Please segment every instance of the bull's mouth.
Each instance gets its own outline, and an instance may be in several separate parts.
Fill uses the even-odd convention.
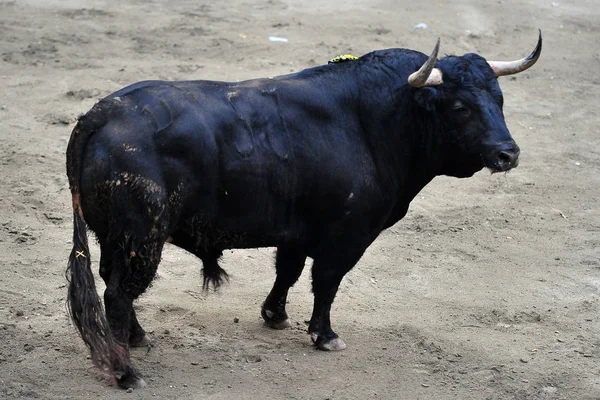
[[[498,161],[494,162],[492,166],[488,166],[488,168],[492,174],[497,173],[503,172],[507,172],[519,166],[519,159],[517,158],[515,159],[508,162]]]

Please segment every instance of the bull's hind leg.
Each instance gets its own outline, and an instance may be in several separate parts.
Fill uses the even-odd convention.
[[[131,363],[128,350],[128,344],[131,338],[132,316],[136,318],[133,309],[133,301],[146,290],[154,277],[159,263],[164,241],[151,235],[135,244],[129,243],[121,247],[113,256],[112,269],[104,295],[107,319],[110,325],[112,334],[117,343],[121,345],[125,354],[122,358],[113,364],[114,373],[117,377],[119,386],[126,388],[136,388],[146,386],[145,382]]]
[[[289,289],[294,285],[300,276],[304,267],[307,256],[304,252],[299,249],[289,246],[280,246],[277,250],[275,268],[276,266],[276,279],[274,285],[262,306],[261,314],[266,324],[270,327],[276,329],[283,329],[291,326],[285,308]]]
[[[114,255],[117,252],[118,246],[114,244],[109,244],[104,240],[100,240],[100,246],[101,252],[99,273],[106,285],[108,285],[113,267]],[[128,343],[130,347],[143,347],[149,345],[151,341],[149,337],[139,323],[137,319],[136,312],[132,309],[130,317],[129,336]]]

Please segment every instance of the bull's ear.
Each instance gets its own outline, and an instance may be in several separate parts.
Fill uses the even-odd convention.
[[[422,107],[429,111],[433,111],[435,108],[435,104],[437,100],[437,90],[433,87],[423,87],[416,90],[414,94],[414,99],[417,104]]]

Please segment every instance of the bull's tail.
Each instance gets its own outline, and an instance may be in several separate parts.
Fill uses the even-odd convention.
[[[67,306],[73,322],[91,353],[91,357],[94,364],[103,369],[112,370],[111,353],[116,347],[103,308],[101,301],[96,290],[94,277],[91,268],[91,263],[85,222],[83,216],[79,202],[79,193],[73,193],[73,216],[74,220],[73,247],[68,262],[66,275],[69,282]]]
[[[102,114],[99,109],[102,102],[95,106],[88,114],[81,116],[71,136],[67,151],[67,173],[72,194],[74,230],[73,235],[73,247],[68,262],[66,273],[66,277],[69,283],[67,301],[67,306],[69,313],[83,340],[90,350],[93,362],[102,369],[106,369],[112,374],[126,363],[126,351],[114,340],[100,299],[96,290],[94,277],[92,272],[86,225],[81,207],[80,194],[81,163],[85,152],[85,148],[90,138],[94,133]]]

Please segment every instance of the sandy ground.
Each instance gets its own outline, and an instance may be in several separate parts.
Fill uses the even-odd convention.
[[[42,398],[287,399],[600,399],[600,175],[599,115],[600,7],[595,0],[551,1],[541,0],[461,1],[355,0],[340,2],[233,0],[218,6],[206,1],[0,0],[0,398]],[[315,351],[305,331],[312,305],[308,270],[292,290],[288,309],[295,328],[276,332],[262,325],[258,310],[274,279],[273,249],[227,252],[222,263],[233,279],[219,292],[206,295],[201,291],[199,260],[181,250],[167,246],[154,287],[137,302],[139,318],[154,340],[153,347],[133,351],[134,362],[146,376],[149,387],[129,393],[111,387],[86,358],[87,351],[65,314],[65,270],[72,231],[70,201],[63,156],[75,118],[101,97],[132,82],[147,79],[202,79],[235,80],[281,74],[320,64],[340,53],[362,54],[377,48],[408,47],[429,53],[437,36],[442,37],[442,53],[477,52],[491,59],[517,59],[529,53],[535,44],[538,27],[544,31],[544,50],[540,62],[529,72],[502,79],[507,122],[522,151],[520,167],[507,175],[481,172],[469,180],[438,178],[416,198],[406,219],[382,234],[343,282],[333,310],[333,326],[350,347],[341,353]],[[289,39],[287,43],[268,41],[271,34]],[[91,250],[96,271],[99,254],[95,244]],[[417,23],[427,23],[427,29],[413,29]]]

